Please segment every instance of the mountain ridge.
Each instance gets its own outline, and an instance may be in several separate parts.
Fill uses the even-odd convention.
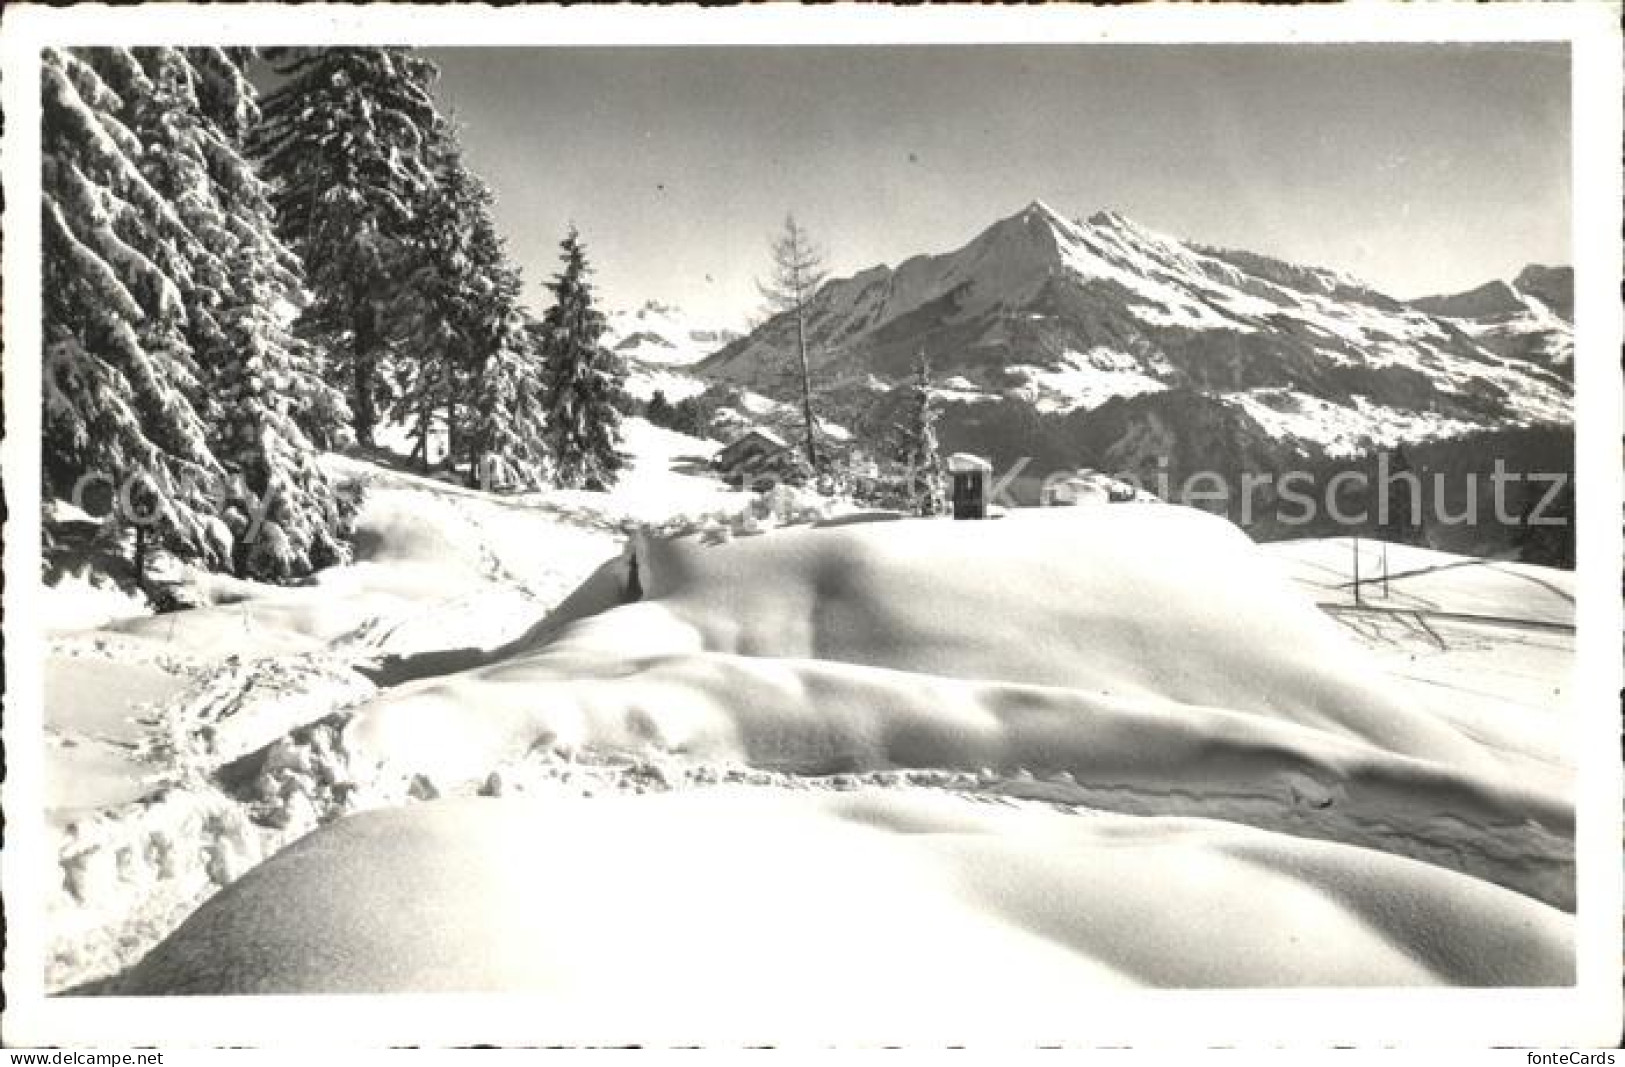
[[[1567,422],[1571,417],[1572,386],[1565,374],[1572,330],[1557,312],[1573,272],[1531,265],[1508,288],[1523,295],[1522,315],[1491,321],[1473,318],[1470,298],[1457,294],[1432,305],[1450,316],[1391,297],[1348,275],[1253,253],[1195,244],[1157,233],[1110,209],[1073,221],[1037,199],[948,252],[919,255],[825,283],[806,310],[816,386],[855,404],[902,383],[922,348],[929,354],[949,404],[1023,398],[1042,412],[1089,411],[1114,398],[1192,388],[1242,412],[1266,432],[1335,452],[1506,425]],[[780,315],[694,364],[696,374],[772,394],[784,391],[789,319]]]
[[[1573,274],[1572,267],[1528,264],[1511,280],[1495,280],[1459,293],[1423,297],[1412,300],[1410,305],[1455,322],[1480,344],[1504,356],[1526,360],[1549,368],[1572,369]]]

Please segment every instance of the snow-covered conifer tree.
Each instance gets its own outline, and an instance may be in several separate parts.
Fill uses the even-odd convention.
[[[227,282],[219,304],[226,312],[228,333],[232,316],[247,308],[274,351],[273,384],[287,401],[288,413],[313,447],[327,449],[342,447],[352,439],[351,416],[343,391],[330,382],[333,375],[324,352],[293,335],[292,323],[308,300],[301,261],[278,235],[270,185],[262,179],[248,154],[249,142],[260,121],[257,92],[242,72],[248,50],[201,47],[186,50],[196,74],[196,93],[203,116],[210,122],[205,149],[213,191],[224,216]],[[224,351],[216,358],[205,352],[206,366],[228,366],[236,349],[228,337]]]
[[[472,476],[485,486],[541,487],[554,468],[547,439],[541,377],[542,355],[529,328],[531,321],[520,303],[521,283],[519,272],[512,266],[488,215],[478,217],[473,233],[474,262],[486,264],[483,274],[488,284],[475,306],[479,313],[473,330],[474,358],[468,375],[465,406],[470,415],[466,439]]]
[[[120,519],[134,527],[134,560],[139,581],[149,547],[159,542],[184,557],[222,564],[230,553],[230,533],[215,513],[222,470],[209,447],[208,430],[198,408],[203,386],[188,334],[187,294],[196,285],[195,268],[208,258],[172,201],[155,187],[148,148],[136,130],[168,109],[158,86],[128,49],[47,49],[42,53],[42,277],[44,350],[43,430],[45,488],[49,494],[72,499],[93,481],[112,487]]]
[[[267,190],[242,152],[244,135],[255,119],[254,91],[240,70],[241,54],[221,49],[153,47],[56,52],[46,69],[47,127],[58,135],[45,157],[47,227],[58,240],[47,247],[47,446],[63,474],[109,473],[134,489],[124,503],[143,517],[154,507],[157,520],[137,523],[137,556],[143,556],[154,535],[182,556],[281,581],[343,557],[347,513],[329,479],[317,468],[309,433],[330,444],[345,418],[342,397],[325,383],[311,351],[288,336],[287,324],[301,296],[297,259],[276,239]],[[121,270],[139,282],[100,299],[102,314],[123,315],[131,332],[99,323],[67,305],[64,298],[119,277]],[[93,165],[75,141],[95,137],[86,119],[95,121],[126,163],[92,150]],[[98,244],[113,255],[99,266],[81,252]],[[140,340],[145,363],[118,338]],[[144,452],[132,434],[145,436],[154,449]],[[114,368],[104,366],[108,351],[119,357]]]
[[[389,402],[389,319],[393,294],[411,266],[412,242],[422,207],[435,188],[427,157],[441,123],[428,88],[437,74],[433,65],[404,47],[339,48],[275,50],[272,57],[287,80],[266,96],[256,143],[274,191],[282,237],[304,262],[313,297],[300,324],[300,333],[332,352],[347,379],[356,437],[371,446],[380,409]]]
[[[435,150],[437,193],[419,221],[413,269],[399,300],[400,393],[396,416],[414,427],[423,452],[432,426],[446,427],[450,462],[468,461],[471,481],[535,488],[545,480],[548,466],[537,387],[537,361],[520,304],[521,282],[491,219],[491,193],[466,167],[448,133]]]
[[[620,441],[620,409],[626,406],[624,364],[600,341],[608,323],[594,303],[585,251],[574,226],[561,244],[563,268],[549,285],[555,303],[544,314],[539,331],[543,361],[543,396],[546,408],[546,431],[558,484],[569,487],[606,487],[615,481],[626,460],[617,447]]]
[[[900,460],[906,471],[908,493],[914,512],[922,516],[940,515],[945,509],[945,496],[943,484],[943,465],[936,432],[937,412],[931,389],[930,366],[922,349],[916,364],[915,379],[909,390],[903,423],[900,429]]]
[[[210,389],[211,433],[215,453],[235,475],[224,501],[224,517],[234,533],[233,568],[241,576],[283,582],[348,558],[347,536],[354,506],[319,466],[313,440],[329,447],[348,439],[347,410],[342,394],[327,382],[316,349],[291,335],[288,324],[304,299],[298,260],[276,235],[269,190],[243,153],[246,138],[258,118],[255,91],[242,74],[239,57],[220,49],[196,48],[178,57],[173,50],[156,50],[152,60],[183,83],[176,91],[196,113],[195,143],[187,146],[196,170],[194,192],[183,201],[211,217],[196,229],[212,254],[210,271],[220,284],[198,288],[192,301],[196,348]]]

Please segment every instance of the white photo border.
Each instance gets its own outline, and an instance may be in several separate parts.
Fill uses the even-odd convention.
[[[1620,6],[1615,3],[1404,4],[1371,3],[1283,8],[1245,5],[830,7],[545,6],[273,5],[12,6],[0,24],[0,66],[3,70],[5,438],[0,448],[9,515],[5,535],[5,847],[0,869],[6,904],[6,1043],[98,1047],[674,1044],[1021,1044],[1208,1046],[1224,1044],[1534,1046],[1613,1045],[1621,1033],[1621,988],[1621,538],[1621,98]],[[814,1014],[768,1032],[746,1020],[704,1033],[648,1004],[605,1017],[548,1018],[545,1000],[524,996],[121,999],[44,996],[42,872],[55,865],[45,848],[41,773],[43,640],[32,623],[39,594],[39,238],[39,49],[46,44],[417,44],[438,46],[759,45],[1276,42],[1491,42],[1568,42],[1573,70],[1573,245],[1576,276],[1577,675],[1578,869],[1577,985],[1560,989],[1177,991],[1089,995],[1068,1018],[945,1019],[930,1031],[825,1032]]]

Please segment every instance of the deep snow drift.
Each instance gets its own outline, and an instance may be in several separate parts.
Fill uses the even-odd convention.
[[[924,962],[947,951],[998,964],[1014,997],[1095,984],[1491,983],[1564,981],[1573,893],[1566,706],[1485,699],[1467,681],[1507,640],[1486,621],[1458,648],[1445,622],[1346,606],[1343,544],[1256,547],[1223,522],[1174,506],[1120,504],[1021,512],[984,524],[854,515],[780,529],[755,501],[699,474],[700,443],[635,423],[643,452],[625,491],[501,498],[334,457],[372,484],[356,562],[291,590],[213,579],[198,583],[212,606],[52,636],[47,698],[53,802],[62,883],[49,896],[51,990],[123,971],[208,898],[264,865],[180,936],[244,967],[230,988],[482,988],[522,981],[585,1004],[604,993],[611,973],[651,991],[753,995],[751,974],[788,966],[771,945],[803,945],[809,977],[863,969],[874,945],[922,948],[896,965],[923,989],[953,985]],[[1494,570],[1416,549],[1389,607],[1506,617],[1528,605],[1533,582],[1565,580],[1544,569]],[[137,973],[143,988],[211,989],[213,974],[195,951],[167,949]],[[422,916],[387,895],[416,894],[448,926],[447,969],[431,974],[408,957]],[[1557,642],[1499,665],[1532,693],[1567,669],[1561,630],[1537,631]],[[246,922],[322,973],[275,965],[209,924]],[[675,973],[697,938],[707,946],[703,983]],[[1293,916],[1343,932],[1292,943]],[[413,882],[368,840],[396,840]],[[399,947],[399,969],[373,967],[382,943]],[[668,536],[645,529],[625,551],[628,524],[659,520]],[[319,824],[336,828],[268,861]],[[539,902],[514,929],[517,893]],[[343,816],[408,805],[375,823]],[[1434,643],[1397,642],[1401,622]],[[669,793],[605,805],[606,794]],[[643,596],[628,601],[633,557]]]
[[[643,540],[636,548],[643,599],[624,604],[625,560],[603,569],[542,625],[476,670],[396,687],[358,710],[343,733],[353,764],[393,778],[420,774],[441,785],[473,780],[487,768],[536,748],[705,758],[806,775],[939,766],[1050,780],[1019,789],[1125,811],[1212,815],[1419,856],[1570,906],[1573,879],[1566,843],[1572,825],[1567,772],[1533,753],[1489,745],[1390,686],[1356,645],[1281,580],[1233,526],[1195,511],[1149,504],[1026,511],[983,525],[926,520],[842,522],[714,544],[699,536]]]
[[[210,902],[128,976],[122,993],[304,993],[533,990],[553,995],[561,1012],[573,1003],[677,1006],[707,1029],[809,1010],[839,1030],[872,1009],[930,1011],[950,1031],[958,1011],[1066,1002],[1084,988],[1336,985],[1547,985],[1572,981],[1569,917],[1512,892],[1414,861],[1203,820],[1083,817],[1007,808],[933,793],[870,790],[844,795],[720,789],[650,797],[574,802],[452,801],[346,819],[288,849]]]
[[[335,475],[367,483],[354,563],[319,573],[307,586],[276,587],[193,573],[187,593],[205,606],[160,616],[80,575],[46,591],[45,761],[46,816],[60,875],[46,889],[47,989],[65,989],[125,967],[211,893],[322,821],[356,809],[406,802],[409,786],[360,788],[333,760],[331,724],[377,690],[363,670],[394,657],[441,659],[442,671],[523,635],[605,561],[618,555],[628,524],[652,518],[695,525],[740,515],[755,499],[700,473],[714,445],[631,420],[625,426],[633,464],[614,493],[552,492],[506,498],[332,454],[323,460]],[[623,762],[602,767],[538,768],[539,780],[569,779],[572,793],[634,787],[639,766]]]

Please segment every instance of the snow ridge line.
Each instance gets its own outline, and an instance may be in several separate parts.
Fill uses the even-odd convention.
[[[886,784],[909,774],[940,775],[925,781],[1128,815],[1196,817],[1231,820],[1263,829],[1375,849],[1424,861],[1503,886],[1570,912],[1575,906],[1574,854],[1567,828],[1495,809],[1501,801],[1483,796],[1478,820],[1461,818],[1444,809],[1411,811],[1410,776],[1418,774],[1445,787],[1465,785],[1441,769],[1413,760],[1400,760],[1338,775],[1299,767],[1270,776],[1255,788],[1238,787],[1223,776],[1185,786],[1165,786],[1053,772],[1040,782],[1026,769],[993,770],[951,766],[906,768],[891,765],[882,750],[859,750],[843,745],[810,764],[803,750],[795,761],[774,766],[770,753],[757,749],[747,761],[721,756],[722,765],[737,764],[745,775],[769,775],[774,782],[817,781]],[[554,742],[545,735],[517,758],[497,756],[488,767],[455,781],[430,781],[417,766],[384,764],[366,769],[358,788],[394,797],[405,791],[425,798],[481,788],[488,774],[517,773],[539,753],[545,761],[558,755]],[[655,749],[615,754],[649,770],[660,783],[708,784],[696,767],[719,762],[719,754],[699,758],[671,746],[670,739],[651,738]],[[351,714],[330,717],[337,748]],[[613,749],[568,751],[569,758],[603,758]],[[1554,807],[1549,817],[1562,821]]]
[[[1285,789],[1277,793],[1210,790],[1153,789],[1140,785],[1006,778],[984,788],[1024,799],[1069,803],[1111,813],[1147,817],[1189,817],[1226,820],[1266,830],[1361,847],[1414,859],[1492,882],[1571,913],[1576,907],[1576,874],[1572,840],[1535,823],[1481,826],[1441,813],[1408,824],[1379,817],[1365,818],[1335,803],[1332,785],[1318,790],[1285,776]],[[1425,831],[1432,822],[1454,828],[1447,841],[1431,837]]]

